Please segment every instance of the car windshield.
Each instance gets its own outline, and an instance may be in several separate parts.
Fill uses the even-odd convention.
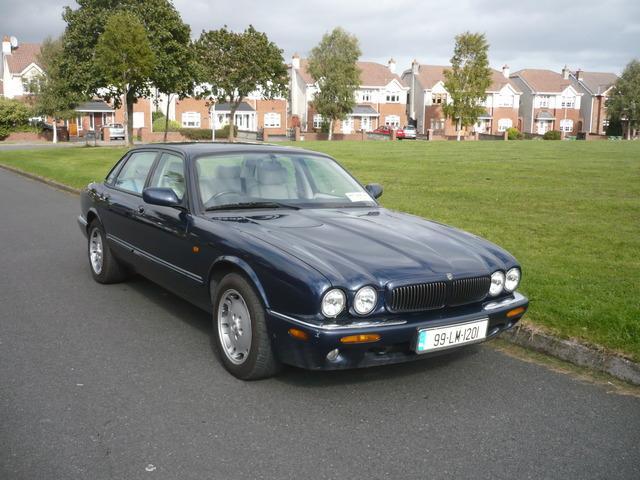
[[[356,182],[351,176],[334,161],[325,157],[301,154],[259,153],[246,153],[242,154],[221,154],[200,156],[195,160],[198,190],[205,209],[214,210],[229,208],[288,208],[357,207],[377,205],[371,195]]]

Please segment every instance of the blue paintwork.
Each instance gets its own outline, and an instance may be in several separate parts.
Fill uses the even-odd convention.
[[[204,212],[191,187],[195,181],[192,160],[199,154],[221,152],[273,152],[300,153],[299,149],[236,144],[183,144],[140,147],[131,151],[147,150],[182,154],[187,164],[187,194],[179,208],[146,203],[142,196],[122,191],[105,183],[91,183],[81,195],[82,212],[80,227],[86,235],[86,222],[96,218],[104,225],[112,252],[122,261],[149,278],[204,309],[211,311],[211,289],[215,289],[216,272],[222,269],[239,268],[253,283],[267,311],[268,327],[276,354],[284,362],[308,368],[344,368],[410,360],[419,357],[412,351],[418,328],[456,323],[486,317],[490,320],[489,335],[510,327],[521,317],[506,319],[505,312],[517,306],[528,306],[527,298],[504,294],[500,299],[513,300],[508,306],[487,312],[483,308],[492,298],[476,304],[441,310],[408,314],[392,314],[385,309],[385,291],[398,285],[439,280],[448,281],[447,274],[457,277],[484,275],[518,266],[517,261],[505,250],[479,237],[445,225],[380,207],[320,208],[293,210],[262,209]],[[406,322],[401,325],[364,329],[330,331],[322,328],[327,323],[347,323],[364,320],[351,309],[330,321],[320,314],[321,296],[331,287],[344,289],[350,306],[357,289],[370,284],[378,291],[378,305],[365,320],[375,322]],[[338,341],[342,336],[367,331],[383,334],[383,339],[375,344],[345,347]],[[293,326],[307,331],[313,337],[307,343],[294,339],[286,332]],[[325,360],[327,351],[342,346],[343,355],[334,363]],[[312,152],[303,152],[307,155],[323,155]]]

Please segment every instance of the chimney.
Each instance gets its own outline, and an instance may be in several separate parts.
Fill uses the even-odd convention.
[[[502,68],[502,73],[504,77],[504,78],[508,79],[510,75],[510,70],[509,66],[505,64]]]
[[[414,75],[418,75],[420,66],[416,58],[412,62],[411,67],[413,76]]]
[[[567,65],[566,64],[562,70],[562,75],[563,79],[568,80],[569,76],[569,69]]]
[[[388,67],[391,73],[395,74],[396,72],[396,62],[392,57],[388,62]]]
[[[576,72],[576,78],[579,82],[580,81],[583,79],[583,71],[580,69],[579,68]]]
[[[5,55],[11,55],[12,51],[10,38],[6,35],[3,37],[2,44],[2,54]]]
[[[293,53],[295,54],[292,57],[292,67],[294,70],[298,70],[300,67],[300,58],[298,54],[297,53]]]

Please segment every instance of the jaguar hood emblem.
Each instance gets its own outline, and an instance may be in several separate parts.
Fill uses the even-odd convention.
[[[453,278],[453,274],[451,273],[447,273],[446,276],[448,280],[452,280]]]

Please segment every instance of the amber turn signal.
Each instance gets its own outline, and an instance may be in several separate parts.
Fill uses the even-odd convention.
[[[307,341],[309,338],[309,334],[299,329],[295,328],[290,328],[288,331],[289,335],[290,335],[295,338],[303,341]]]
[[[349,344],[360,343],[367,343],[379,341],[381,337],[379,334],[360,334],[358,335],[352,335],[343,337],[340,339],[341,343]]]
[[[506,316],[509,318],[512,318],[521,315],[525,313],[526,309],[525,307],[520,307],[516,308],[507,312]]]

